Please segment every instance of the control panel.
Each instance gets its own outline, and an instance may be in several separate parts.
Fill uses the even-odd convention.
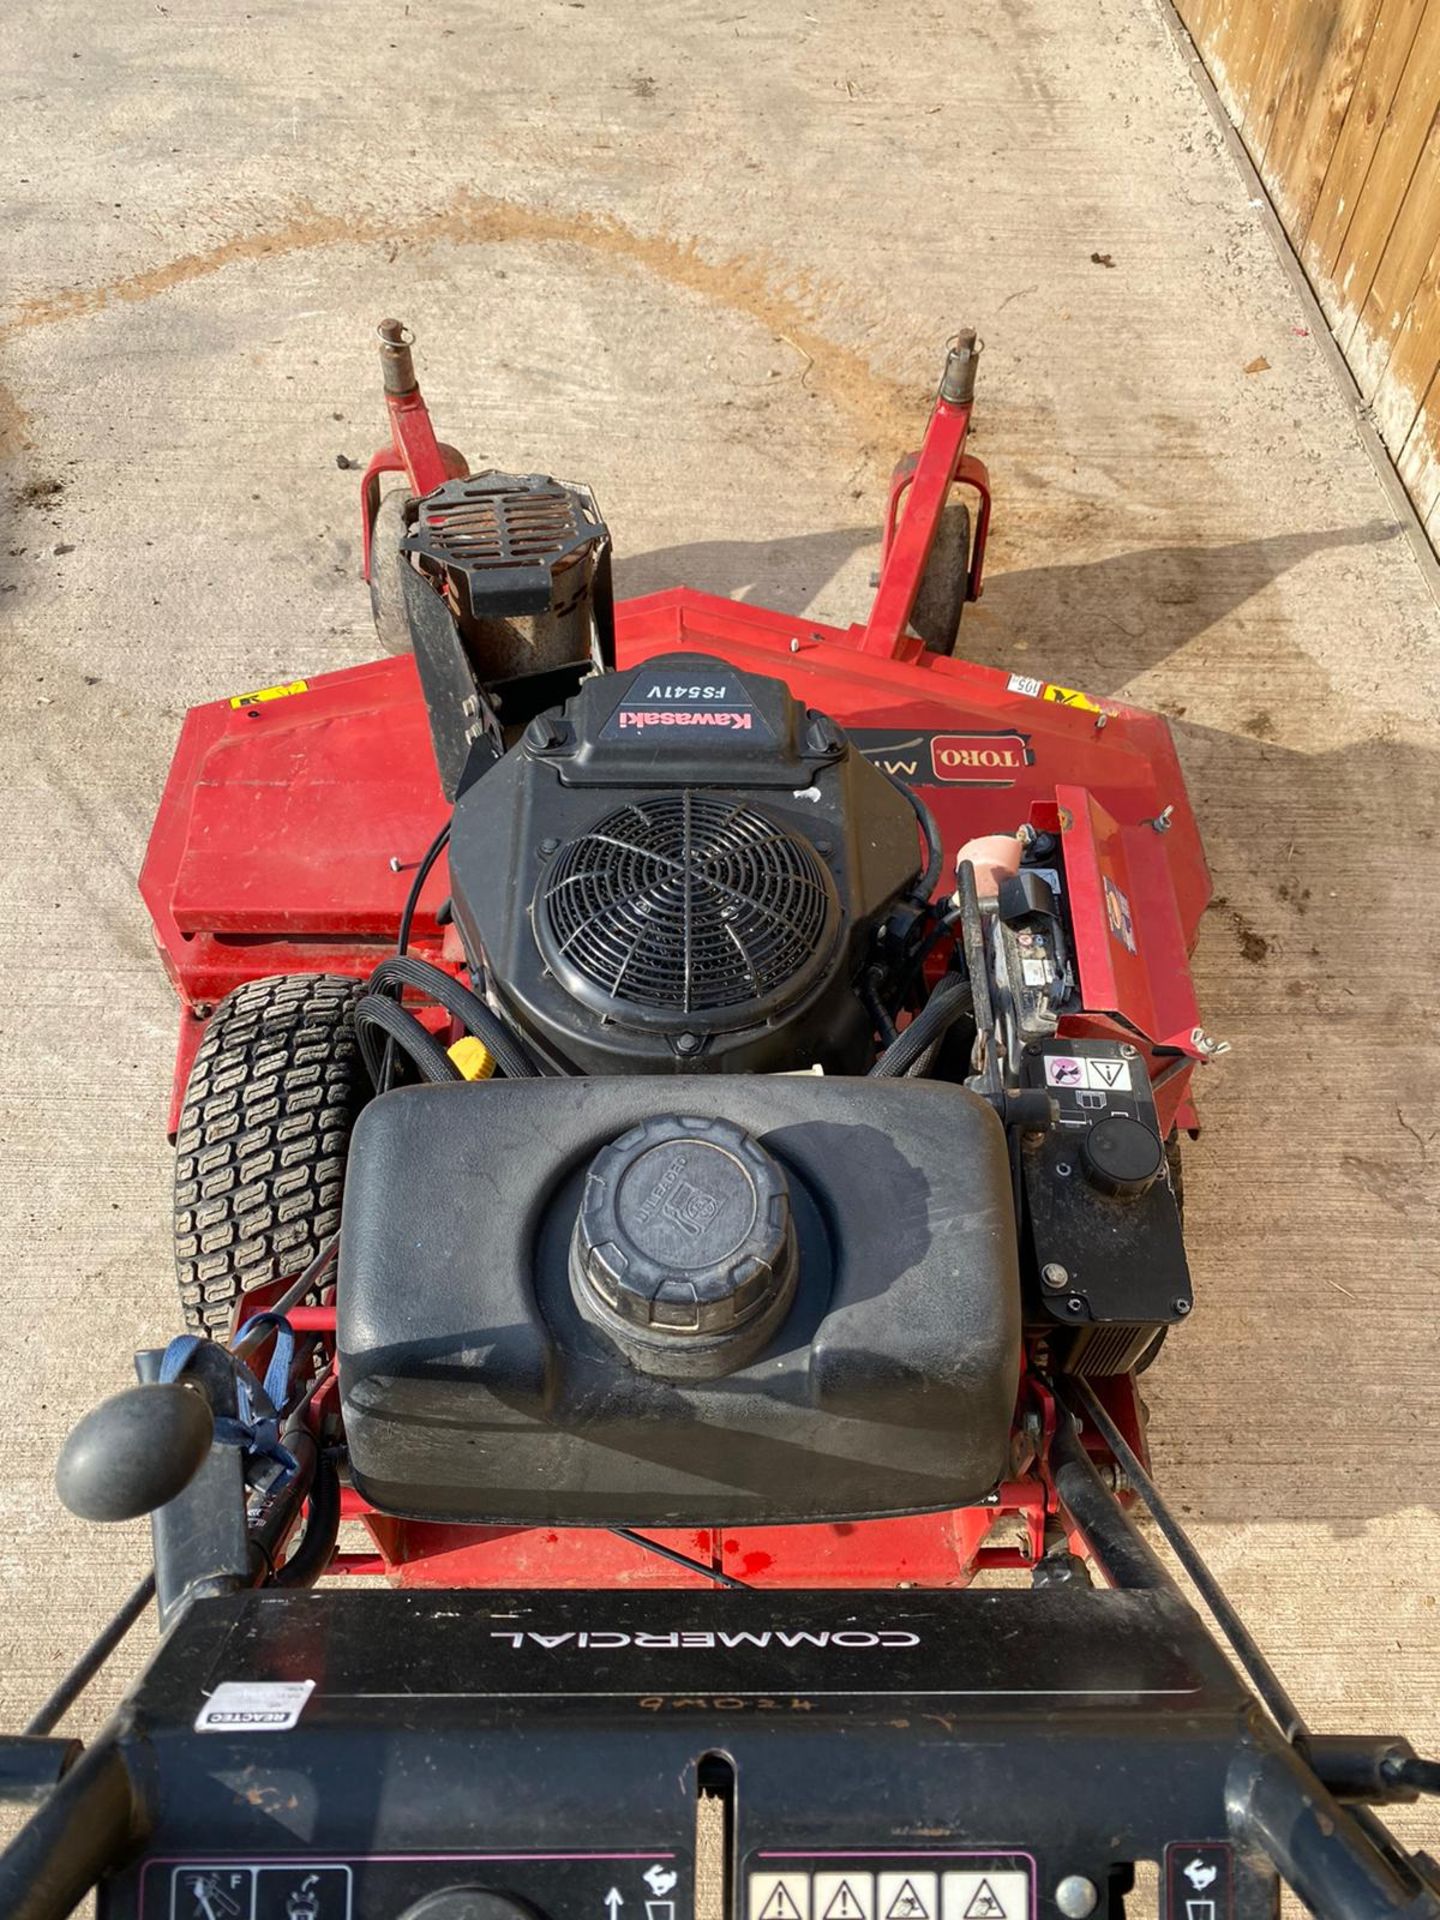
[[[101,1887],[99,1920],[692,1920],[988,1920],[1111,1919],[1140,1859],[1162,1863],[1166,1920],[1258,1920],[1273,1913],[1274,1876],[1231,1847],[1224,1796],[1246,1698],[1194,1616],[1173,1593],[1066,1590],[825,1594],[790,1592],[248,1594],[197,1603],[179,1622],[133,1699],[133,1739],[144,1745],[150,1828],[143,1855]]]

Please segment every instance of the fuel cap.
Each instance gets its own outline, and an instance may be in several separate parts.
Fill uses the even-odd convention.
[[[1085,1135],[1081,1151],[1085,1173],[1093,1186],[1103,1193],[1118,1198],[1138,1198],[1153,1184],[1163,1164],[1163,1148],[1157,1134],[1142,1122],[1123,1114],[1111,1114],[1093,1124]]]
[[[783,1169],[750,1133],[724,1119],[661,1115],[635,1126],[599,1153],[588,1171],[571,1247],[571,1284],[580,1308],[641,1371],[677,1379],[712,1378],[745,1364],[762,1348],[790,1305],[796,1283],[797,1257],[788,1183]]]

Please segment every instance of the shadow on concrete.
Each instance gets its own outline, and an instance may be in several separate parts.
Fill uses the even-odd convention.
[[[878,526],[868,525],[764,541],[718,540],[684,544],[635,555],[617,554],[615,562],[616,595],[629,598],[682,586],[796,613],[823,589],[852,555],[879,540]],[[856,606],[853,618],[864,617],[864,602]]]
[[[1135,549],[1092,562],[989,572],[982,601],[966,613],[961,652],[981,665],[1012,665],[1020,648],[1059,678],[1095,693],[1111,692],[1180,648],[1314,554],[1382,543],[1401,533],[1396,522],[1380,519],[1348,527],[1271,536],[1220,545],[1174,545]],[[616,592],[627,599],[680,585],[800,614],[854,554],[879,541],[878,527],[866,525],[767,541],[713,540],[616,558]],[[847,616],[859,622],[868,610],[869,596],[863,589]]]

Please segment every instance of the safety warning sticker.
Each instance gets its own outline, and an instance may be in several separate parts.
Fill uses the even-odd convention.
[[[1089,1088],[1107,1091],[1127,1090],[1131,1086],[1129,1065],[1126,1060],[1112,1056],[1092,1056],[1050,1055],[1046,1058],[1046,1083],[1054,1087]]]
[[[749,1885],[749,1920],[810,1920],[810,1875],[801,1872],[752,1873]]]
[[[1025,696],[1091,713],[1099,713],[1103,711],[1100,705],[1080,690],[1045,682],[1038,678],[1016,674],[1010,674],[1007,683],[1008,690]]]
[[[287,697],[303,694],[308,691],[308,682],[300,679],[291,682],[263,688],[231,697],[229,703],[232,709],[237,709],[254,706]]]
[[[953,1854],[897,1860],[895,1855],[853,1864],[843,1857],[830,1856],[825,1866],[806,1872],[796,1871],[788,1860],[784,1869],[754,1871],[749,1875],[747,1920],[1033,1920],[1033,1871],[1027,1855]]]
[[[879,1912],[882,1920],[940,1920],[938,1875],[932,1872],[916,1871],[912,1873],[880,1873],[879,1878]]]
[[[813,1894],[814,1920],[875,1920],[875,1878],[872,1873],[859,1871],[817,1873],[814,1877]]]
[[[1052,684],[1047,684],[1041,697],[1049,702],[1088,712],[1097,713],[1101,711],[1100,706],[1081,691]]]

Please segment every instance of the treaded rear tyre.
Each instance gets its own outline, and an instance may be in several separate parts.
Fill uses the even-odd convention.
[[[338,1226],[345,1165],[353,1122],[370,1090],[350,1018],[364,983],[338,975],[285,975],[245,983],[219,1004],[207,1027],[192,1066],[177,1130],[174,1226],[177,1279],[187,1327],[208,1337],[229,1338],[242,1294],[296,1276]]]

